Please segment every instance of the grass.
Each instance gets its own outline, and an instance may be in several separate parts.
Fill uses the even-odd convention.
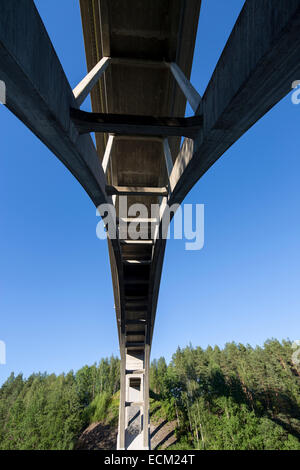
[[[90,424],[97,422],[101,422],[104,424],[116,425],[118,421],[119,407],[119,392],[111,396],[106,392],[97,395],[87,408],[85,410],[87,421]]]

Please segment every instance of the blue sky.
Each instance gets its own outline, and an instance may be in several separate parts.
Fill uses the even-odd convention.
[[[300,339],[299,322],[300,237],[299,136],[300,107],[292,104],[289,95],[249,131],[215,164],[190,192],[185,202],[205,204],[205,245],[201,251],[184,251],[184,241],[170,240],[167,247],[158,306],[152,352],[152,358],[164,355],[168,361],[178,345],[184,346],[190,342],[205,348],[208,344],[221,346],[231,341],[261,345],[268,337]],[[7,344],[7,365],[0,365],[0,383],[12,372],[23,372],[26,377],[33,371],[63,372],[93,363],[102,357],[119,354],[112,288],[106,242],[98,240],[95,233],[97,221],[94,206],[79,184],[68,171],[35,136],[4,107],[0,105],[1,144],[0,159],[0,310],[1,314],[0,337]],[[240,0],[203,0],[191,82],[203,93],[234,23],[244,2]],[[36,4],[72,86],[76,85],[86,73],[80,14],[77,0],[36,0]]]

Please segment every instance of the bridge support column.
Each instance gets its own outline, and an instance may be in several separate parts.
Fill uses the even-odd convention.
[[[144,388],[143,392],[144,400],[144,413],[143,434],[143,443],[144,449],[150,449],[150,433],[149,410],[149,375],[150,353],[150,348],[149,344],[146,344],[144,354],[144,371],[145,369],[144,377]]]
[[[125,341],[125,337],[122,338],[123,341],[120,341],[120,353],[121,357],[120,366],[120,394],[119,417],[119,425],[118,429],[117,448],[119,450],[125,450],[125,418],[126,388],[126,356]]]
[[[121,354],[121,379],[119,424],[117,446],[117,450],[150,450],[149,415],[149,362],[150,348],[147,344],[144,350],[138,350],[124,349],[125,354]]]

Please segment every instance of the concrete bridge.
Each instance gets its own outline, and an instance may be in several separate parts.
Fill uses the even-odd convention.
[[[121,356],[121,381],[118,449],[149,449],[149,361],[166,240],[160,234],[171,204],[182,202],[187,193],[216,160],[258,120],[291,90],[291,83],[300,78],[300,0],[246,0],[228,41],[202,98],[189,82],[201,0],[80,0],[88,75],[72,90],[42,22],[32,0],[0,0],[0,79],[6,85],[6,105],[66,166],[85,189],[96,206],[109,203],[116,211],[117,219],[110,210],[103,216],[108,229],[108,242]],[[131,217],[122,217],[120,204],[122,196],[127,196],[128,204],[143,203],[149,210],[152,204],[160,204],[156,219],[137,219],[144,234],[138,239],[122,237],[120,230],[132,222]],[[79,106],[91,94],[93,113],[82,112]],[[184,118],[187,100],[195,114],[190,118]],[[96,148],[91,137],[90,132],[96,132]],[[186,139],[180,147],[182,135]]]

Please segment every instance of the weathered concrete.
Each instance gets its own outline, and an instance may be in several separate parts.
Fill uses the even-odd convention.
[[[81,7],[88,71],[92,70],[102,57],[109,56],[111,61],[103,76],[91,92],[93,114],[84,114],[78,111],[72,112],[72,118],[80,132],[96,131],[97,148],[100,159],[104,158],[107,181],[106,192],[116,197],[115,204],[119,221],[126,224],[133,219],[119,215],[120,196],[127,195],[129,205],[140,202],[144,203],[150,212],[151,205],[165,201],[169,194],[168,174],[172,172],[173,162],[179,150],[180,136],[196,137],[202,125],[201,115],[185,121],[184,116],[187,95],[194,105],[199,98],[198,93],[187,83],[190,73],[201,1],[193,0],[184,3],[180,0],[146,0],[142,2],[135,0],[121,2],[101,0],[81,0]],[[120,345],[124,343],[128,354],[140,350],[144,357],[143,404],[143,431],[129,444],[127,428],[129,418],[128,413],[134,414],[133,406],[125,407],[126,381],[122,380],[118,447],[127,447],[134,444],[146,449],[149,445],[149,429],[148,412],[149,402],[148,369],[151,344],[149,340],[155,315],[154,303],[149,288],[154,239],[146,240],[121,240],[123,266],[124,298],[120,298],[119,292],[115,290],[114,295],[123,312],[116,308]],[[106,131],[116,134],[109,155],[105,152],[108,136]],[[169,137],[168,146],[167,167],[162,136]],[[142,236],[148,235],[149,229],[146,220],[142,228]],[[180,70],[173,65],[176,81],[167,63],[176,63]],[[130,426],[138,429],[133,421]]]
[[[85,189],[96,205],[107,201],[105,190],[105,178],[95,149],[90,136],[80,136],[70,119],[70,107],[77,105],[70,86],[45,29],[32,0],[0,0],[0,77],[5,82],[7,91],[6,106],[29,127],[53,152],[69,169]]]
[[[124,372],[121,381],[121,392],[122,398],[120,401],[120,413],[117,446],[119,450],[125,449],[132,450],[150,449],[149,418],[149,386],[148,382],[149,370],[149,348],[146,347],[145,350],[127,351],[122,359],[122,363],[121,367]]]
[[[186,118],[138,115],[111,114],[105,113],[91,113],[77,109],[71,108],[71,118],[80,134],[94,132],[101,133],[110,132],[125,136],[136,136],[140,135],[145,136],[183,136],[193,138],[197,136],[202,128],[203,121],[201,116],[197,116]]]
[[[105,71],[109,64],[111,59],[107,57],[103,57],[99,62],[87,75],[76,87],[73,91],[74,96],[78,107],[81,105],[90,93],[93,88],[100,79],[102,75]]]
[[[172,63],[167,64],[170,68],[175,79],[191,107],[195,113],[199,114],[199,110],[201,103],[202,99],[198,92],[195,89],[190,82],[176,63],[172,62]]]
[[[103,171],[105,175],[107,174],[108,166],[110,163],[111,156],[114,137],[113,135],[110,135],[108,140],[104,155],[103,159],[102,164]]]

